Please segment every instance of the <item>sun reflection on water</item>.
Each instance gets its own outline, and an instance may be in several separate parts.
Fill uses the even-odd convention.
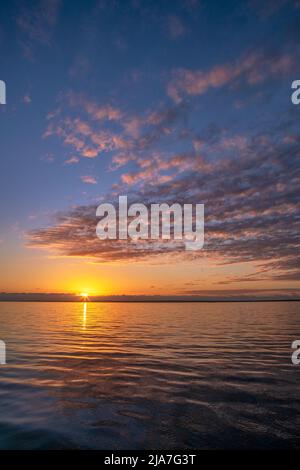
[[[87,313],[87,302],[84,302],[83,305],[83,329],[86,329]]]

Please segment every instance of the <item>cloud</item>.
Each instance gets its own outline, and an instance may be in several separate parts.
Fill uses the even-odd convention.
[[[167,20],[167,30],[168,34],[171,39],[177,39],[184,36],[186,33],[186,28],[181,18],[175,15],[170,15]]]
[[[47,153],[47,154],[41,157],[41,161],[44,161],[48,163],[53,163],[55,160],[55,158],[53,154]]]
[[[23,96],[22,101],[24,104],[30,104],[32,100],[30,95],[28,94],[27,94]]]
[[[143,184],[146,182],[151,185],[155,185],[171,181],[175,175],[183,172],[194,167],[194,170],[198,170],[211,167],[208,163],[205,163],[202,157],[191,154],[181,154],[169,156],[159,152],[152,152],[147,158],[143,157],[135,158],[135,162],[139,170],[125,173],[121,176],[121,181],[128,186],[139,184]]]
[[[86,176],[81,176],[81,181],[88,184],[97,184],[97,181],[95,177],[88,175],[84,175]]]
[[[49,46],[51,43],[51,37],[56,23],[61,2],[60,0],[37,0],[31,3],[30,7],[27,3],[22,2],[21,10],[16,20],[18,26],[21,34],[20,43],[25,57],[31,60],[34,58],[35,47],[38,45],[44,45]]]
[[[58,123],[50,122],[45,132],[43,137],[47,138],[52,136],[56,136],[60,138],[65,146],[69,146],[82,157],[91,158],[95,158],[101,154],[107,152],[118,150],[130,149],[131,145],[129,141],[109,129],[105,129],[93,126],[89,121],[84,121],[79,118],[68,117],[60,120]]]
[[[199,70],[180,69],[173,72],[173,78],[169,83],[167,87],[167,94],[177,103],[181,103],[184,95],[188,95],[192,96],[205,94],[210,88],[219,88],[233,83],[242,79],[249,85],[255,85],[264,81],[272,77],[279,77],[291,70],[292,66],[294,65],[294,61],[291,55],[287,54],[281,56],[269,55],[261,51],[249,53],[235,62],[216,66],[207,71]]]
[[[71,157],[64,162],[64,164],[69,165],[73,164],[77,164],[79,162],[79,158],[75,156],[73,156]]]
[[[112,158],[112,161],[113,165],[111,166],[111,170],[115,170],[127,164],[131,161],[133,161],[137,158],[135,154],[129,152],[125,153],[119,153],[115,154]]]
[[[221,151],[220,159],[209,156],[209,163],[201,155],[185,154],[170,156],[161,153],[146,159],[135,159],[139,169],[136,173],[123,173],[122,180],[126,187],[118,187],[119,195],[129,185],[133,187],[130,192],[132,202],[142,202],[148,205],[153,202],[199,203],[205,203],[205,225],[206,237],[204,250],[192,254],[185,251],[182,245],[176,242],[159,243],[148,241],[133,242],[120,240],[103,242],[97,239],[95,231],[97,223],[96,206],[80,206],[56,215],[54,223],[49,227],[35,230],[28,235],[28,246],[44,248],[62,256],[71,256],[89,257],[98,262],[143,260],[172,255],[169,263],[187,260],[200,263],[203,258],[225,265],[248,263],[256,273],[243,276],[234,276],[224,279],[225,283],[266,280],[291,281],[300,279],[300,211],[299,204],[300,192],[299,141],[292,139],[285,143],[283,137],[292,125],[294,115],[271,126],[263,135],[259,132],[251,137],[229,136],[218,130],[209,130],[201,136],[204,147],[208,146],[211,152]]]
[[[147,151],[151,147],[165,137],[171,134],[176,124],[186,116],[187,106],[183,105],[177,105],[167,108],[162,106],[156,110],[149,110],[139,115],[131,114],[109,104],[100,104],[92,101],[81,95],[69,93],[62,98],[57,109],[47,115],[48,124],[43,136],[44,138],[57,137],[61,140],[64,146],[71,147],[76,157],[95,158],[107,153],[112,154],[112,161],[116,168],[120,166],[120,161],[127,162],[133,160],[132,155]]]
[[[71,97],[70,102],[72,106],[76,107],[81,106],[87,113],[90,116],[95,120],[103,121],[107,120],[108,121],[120,121],[122,117],[122,113],[121,110],[108,104],[102,105],[98,105],[95,103],[82,97],[83,96],[77,96],[73,94]]]

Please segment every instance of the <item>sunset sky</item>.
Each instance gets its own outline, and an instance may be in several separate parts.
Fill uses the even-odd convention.
[[[247,1],[179,0],[168,1],[126,0],[27,0],[2,2],[0,22],[0,77],[7,85],[7,105],[0,105],[0,187],[1,209],[0,242],[0,292],[84,292],[101,295],[127,294],[200,295],[205,292],[286,292],[293,296],[300,293],[299,241],[300,155],[299,137],[300,107],[291,103],[291,82],[300,78],[300,0]],[[131,202],[205,203],[205,247],[199,252],[188,252],[174,244],[134,243],[130,241],[101,241],[96,236],[96,207],[102,202],[115,202],[119,195],[127,195]]]

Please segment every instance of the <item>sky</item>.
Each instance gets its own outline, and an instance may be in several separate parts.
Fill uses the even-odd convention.
[[[0,23],[0,79],[6,82],[7,103],[0,106],[0,264],[0,292],[86,292],[92,295],[200,295],[209,292],[221,293],[255,292],[264,295],[283,292],[292,297],[300,294],[299,229],[300,163],[299,130],[300,108],[291,102],[291,83],[300,77],[300,4],[299,0],[246,1],[182,0],[84,0],[2,1]],[[201,251],[188,252],[176,243],[164,243],[100,240],[96,237],[96,207],[103,202],[115,202],[119,195],[127,195],[130,202],[151,203],[205,203],[205,245]]]

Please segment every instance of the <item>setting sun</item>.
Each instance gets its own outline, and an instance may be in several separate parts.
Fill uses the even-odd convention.
[[[80,296],[82,300],[86,301],[89,300],[89,296],[88,293],[80,293],[79,296]]]

